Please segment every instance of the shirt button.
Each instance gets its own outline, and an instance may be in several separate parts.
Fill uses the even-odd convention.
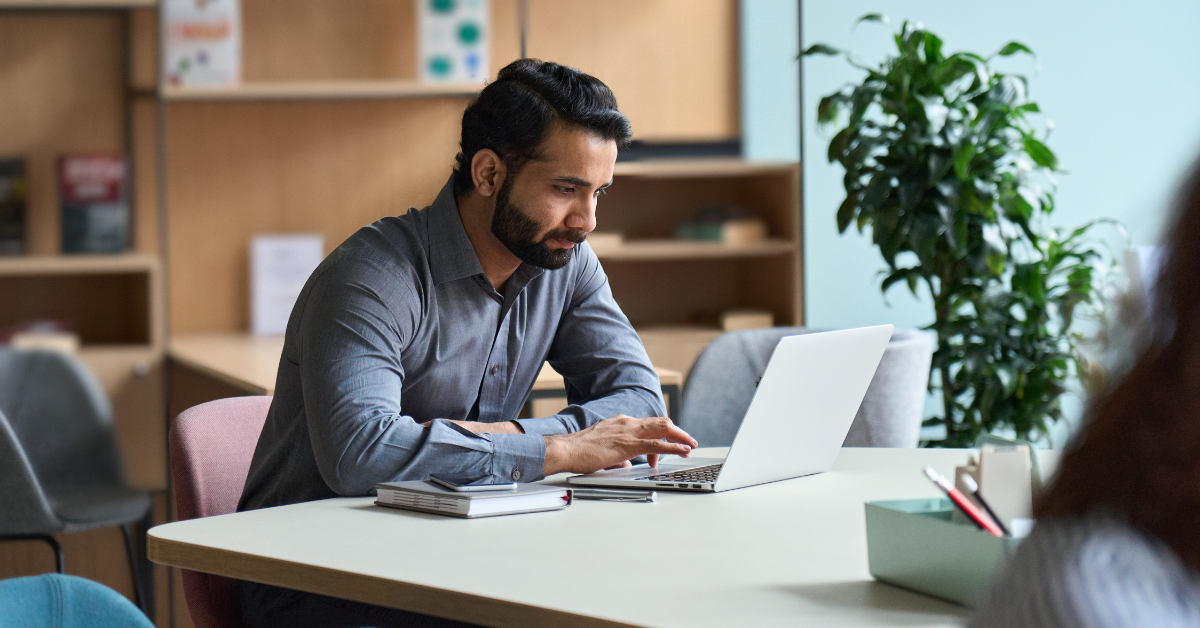
[[[495,366],[491,367],[490,372],[493,375],[497,375],[499,371],[499,367],[498,366]]]
[[[514,468],[511,473],[511,477],[513,481],[520,481],[521,473],[519,469]]]

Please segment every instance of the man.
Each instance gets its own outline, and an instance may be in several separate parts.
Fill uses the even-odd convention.
[[[604,272],[584,238],[595,228],[597,200],[611,183],[618,147],[630,139],[630,126],[610,90],[597,79],[564,66],[524,58],[505,67],[464,112],[461,147],[451,179],[429,208],[369,224],[342,244],[315,271],[299,297],[289,321],[274,399],[255,453],[239,511],[339,496],[367,495],[378,482],[425,479],[431,474],[463,482],[533,481],[563,471],[584,473],[624,464],[637,455],[688,454],[697,443],[667,419],[658,381],[637,335],[613,299]],[[447,625],[439,619],[243,582],[239,590],[247,626]],[[570,406],[549,419],[515,419],[545,359],[564,375]]]

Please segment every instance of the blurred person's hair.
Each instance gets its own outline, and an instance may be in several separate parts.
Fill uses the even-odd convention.
[[[1083,425],[1067,447],[1057,475],[1038,501],[1036,512],[1039,519],[1070,516],[1101,511],[1119,515],[1132,526],[1165,542],[1193,569],[1200,569],[1200,162],[1192,170],[1177,199],[1176,214],[1164,239],[1163,259],[1143,321],[1145,325],[1134,362],[1117,380],[1090,400]]]
[[[535,59],[519,59],[501,69],[495,81],[487,85],[476,100],[469,105],[463,114],[460,150],[456,157],[454,180],[455,194],[462,195],[474,189],[470,164],[478,150],[490,149],[500,157],[512,178],[528,161],[540,159],[539,149],[552,124],[563,124],[585,129],[624,147],[631,137],[631,127],[627,118],[618,111],[616,98],[608,87],[599,80],[574,68]]]

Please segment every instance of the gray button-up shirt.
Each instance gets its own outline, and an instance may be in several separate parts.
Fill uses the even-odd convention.
[[[612,296],[605,273],[588,244],[579,245],[567,266],[554,271],[522,264],[499,294],[486,278],[461,221],[449,182],[429,208],[383,219],[359,230],[328,256],[309,279],[297,301],[287,327],[274,398],[252,462],[239,511],[331,497],[368,494],[377,482],[424,479],[430,474],[465,482],[533,481],[543,477],[545,435],[570,433],[620,413],[637,417],[666,416],[659,384],[640,340]],[[518,420],[525,434],[475,434],[443,419],[498,422],[516,419],[545,360],[564,376],[569,406],[553,417]]]

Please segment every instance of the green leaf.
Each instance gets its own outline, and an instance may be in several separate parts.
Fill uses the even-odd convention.
[[[975,141],[969,139],[958,146],[955,153],[954,160],[954,170],[957,178],[961,181],[967,181],[968,169],[971,161],[975,154]]]
[[[943,59],[941,50],[943,43],[939,37],[930,32],[926,32],[924,36],[923,46],[925,54],[925,59],[926,63],[939,63]]]
[[[818,108],[818,122],[822,124],[827,124],[836,121],[840,108],[841,94],[832,94],[821,99]]]
[[[847,127],[838,132],[831,141],[829,147],[827,156],[830,163],[840,160],[840,157],[846,153],[848,148],[852,132],[852,127]]]
[[[1023,135],[1023,146],[1025,151],[1036,164],[1051,170],[1058,170],[1058,163],[1055,154],[1044,144],[1029,134]]]
[[[913,273],[915,269],[911,268],[903,268],[897,270],[884,279],[881,285],[881,292],[886,293],[891,286],[901,281],[907,281],[915,283],[915,276]]]
[[[888,23],[889,19],[885,15],[878,13],[869,13],[858,18],[855,22],[854,26],[856,27],[863,22]]]
[[[854,194],[848,194],[846,198],[837,211],[837,222],[839,233],[844,233],[853,219],[858,206],[858,200]]]
[[[831,56],[839,55],[842,51],[826,44],[820,43],[811,46],[799,54],[800,57],[804,57],[818,54],[822,55]]]
[[[1028,47],[1020,42],[1012,41],[1007,44],[996,53],[997,56],[1010,56],[1018,52],[1022,52],[1032,56],[1036,57],[1035,53]]]
[[[1014,108],[1014,112],[1027,113],[1039,113],[1040,109],[1037,103],[1029,102]]]

